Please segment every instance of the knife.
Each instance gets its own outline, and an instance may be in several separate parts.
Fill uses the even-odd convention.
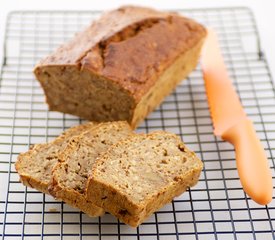
[[[272,193],[273,189],[271,172],[264,149],[259,139],[256,134],[252,121],[248,119],[237,94],[232,84],[227,72],[219,46],[217,35],[212,29],[208,29],[208,34],[203,47],[201,55],[201,63],[205,84],[206,91],[211,115],[214,127],[214,134],[229,142],[234,145],[235,151],[235,155],[239,177],[244,190],[253,200],[259,204],[266,205],[272,200]]]

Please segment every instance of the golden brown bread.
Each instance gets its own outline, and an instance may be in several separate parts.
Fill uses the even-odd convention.
[[[90,120],[101,121],[127,120],[132,127],[136,127],[139,122],[144,119],[181,80],[196,66],[201,46],[206,33],[205,29],[198,23],[173,13],[165,13],[146,8],[126,6],[113,11],[106,13],[85,30],[77,35],[69,42],[63,45],[52,54],[43,60],[36,66],[34,73],[44,89],[50,110],[54,110],[74,114]]]
[[[38,144],[32,149],[25,153],[20,154],[16,163],[16,169],[20,176],[22,183],[45,193],[50,193],[56,198],[62,200],[70,205],[79,209],[91,216],[100,216],[107,210],[124,222],[135,227],[145,220],[148,216],[178,195],[197,182],[202,166],[200,160],[189,150],[185,146],[176,135],[163,131],[159,131],[148,134],[134,134],[126,122],[119,122],[111,122],[97,124],[92,122],[71,128],[53,141],[45,144]]]

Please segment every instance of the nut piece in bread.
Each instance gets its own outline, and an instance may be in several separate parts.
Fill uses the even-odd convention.
[[[73,114],[94,121],[109,121],[126,120],[134,128],[175,88],[178,83],[182,80],[196,67],[201,47],[206,34],[205,28],[197,22],[174,13],[162,12],[147,8],[129,6],[125,6],[103,14],[101,18],[95,21],[87,28],[78,34],[70,41],[61,46],[53,53],[44,59],[35,67],[34,72],[44,90],[50,110]]]
[[[105,153],[100,156],[94,165],[87,186],[87,198],[96,205],[103,208],[118,218],[125,223],[135,227],[142,223],[148,216],[160,208],[165,204],[171,202],[173,198],[183,193],[188,188],[196,184],[199,178],[203,165],[193,152],[186,147],[179,137],[173,134],[161,131],[158,131],[148,134],[133,135],[126,139],[114,145]]]

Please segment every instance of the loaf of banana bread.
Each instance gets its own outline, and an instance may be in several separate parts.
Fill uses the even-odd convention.
[[[34,70],[35,75],[43,87],[50,110],[73,114],[89,120],[100,121],[126,120],[134,128],[174,89],[177,84],[187,76],[196,66],[202,44],[206,34],[205,28],[194,21],[174,13],[161,12],[146,8],[130,6],[125,6],[106,13],[83,31],[79,33],[70,41],[61,46],[53,53],[38,63]]]

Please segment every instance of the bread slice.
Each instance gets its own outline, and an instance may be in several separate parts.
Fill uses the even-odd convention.
[[[60,162],[53,170],[53,174],[52,185],[50,189],[50,193],[57,198],[61,199],[71,206],[76,207],[89,215],[90,213],[90,209],[93,204],[86,199],[86,184],[88,179],[88,175],[96,159],[100,153],[105,151],[112,145],[132,134],[133,134],[128,123],[121,121],[113,122],[102,123],[90,130],[82,134],[71,139],[64,151],[59,155]],[[90,189],[91,193],[92,189]]]
[[[15,168],[18,173],[20,177],[20,181],[25,185],[36,189],[44,193],[49,194],[48,189],[49,183],[51,178],[52,170],[54,166],[58,161],[57,154],[62,151],[71,137],[79,134],[83,131],[90,129],[96,126],[96,124],[92,122],[88,123],[84,124],[73,127],[65,131],[58,137],[49,143],[37,144],[32,147],[26,152],[19,155],[15,164]]]
[[[193,152],[186,147],[179,137],[173,134],[161,131],[157,131],[149,134],[134,135],[116,144],[100,157],[94,165],[87,186],[87,198],[94,203],[112,214],[125,223],[135,227],[141,223],[151,214],[160,208],[165,204],[171,202],[174,197],[179,195],[184,192],[188,188],[196,184],[199,178],[203,165]]]

